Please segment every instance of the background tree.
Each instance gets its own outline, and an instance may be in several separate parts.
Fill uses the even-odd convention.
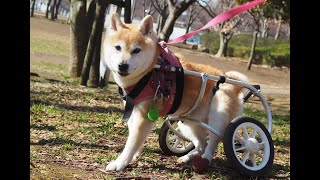
[[[57,4],[56,2],[55,10],[54,19],[58,19],[59,7],[60,9],[61,1],[63,0],[58,0]]]
[[[71,34],[71,51],[69,73],[71,78],[80,77],[80,85],[87,86],[89,79],[89,86],[94,87],[99,87],[99,71],[100,59],[101,43],[102,33],[104,25],[104,18],[106,10],[107,5],[110,3],[114,4],[125,9],[124,19],[125,23],[131,23],[131,0],[122,1],[114,0],[71,0],[71,23],[70,28]],[[121,9],[119,8],[120,12],[118,12],[120,15]]]
[[[80,81],[80,85],[82,85],[86,86],[89,78],[89,74],[91,74],[90,85],[90,86],[94,87],[98,87],[99,85],[99,70],[100,58],[101,40],[104,21],[104,17],[107,4],[105,0],[96,0],[96,6],[95,15],[93,23],[89,41],[84,62],[84,67],[83,65]]]
[[[194,4],[193,3],[189,9],[190,9],[188,20],[187,22],[186,33],[186,34],[189,33],[191,27],[193,23],[197,18],[200,12],[201,12],[199,8],[198,9],[198,5],[199,4],[195,3]]]
[[[176,20],[178,19],[183,12],[187,10],[189,6],[196,2],[196,0],[187,0],[183,1],[165,0],[167,1],[161,0],[154,0],[156,1],[151,1],[161,17],[160,28],[159,38],[167,42],[169,38],[173,31]]]
[[[50,13],[51,15],[50,20],[54,20],[55,18],[55,12],[56,4],[56,0],[53,0],[53,3],[50,9]]]
[[[215,56],[216,57],[218,58],[227,56],[228,46],[228,44],[241,21],[242,21],[243,14],[234,17],[224,22],[217,25],[216,25],[214,29],[219,32],[220,42],[219,49]],[[198,2],[199,6],[212,18],[213,18],[218,14],[219,14],[236,6],[236,3],[232,0],[221,0],[217,3],[216,1],[212,1],[200,0],[202,1]]]
[[[47,3],[47,5],[45,17],[48,18],[49,18],[49,13],[50,5],[52,0],[48,0]]]
[[[33,17],[34,15],[34,9],[36,0],[32,0],[31,3],[31,8],[30,17]]]
[[[290,0],[272,0],[272,4],[270,4],[270,9],[273,10],[272,16],[278,23],[278,25],[274,39],[278,39],[280,30],[281,28],[282,23],[288,23],[290,29]],[[288,31],[290,31],[289,29]]]
[[[87,23],[86,8],[86,0],[71,0],[71,16],[70,29],[71,45],[70,64],[69,69],[69,73],[70,77],[74,78],[76,77],[80,77],[87,46],[88,38]]]
[[[289,7],[288,6],[290,2],[287,0],[280,1],[278,0],[270,0],[265,2],[257,7],[250,10],[248,12],[251,16],[253,20],[254,27],[253,34],[253,38],[250,55],[249,58],[246,68],[246,70],[250,70],[253,59],[255,55],[256,43],[259,32],[263,35],[264,26],[263,24],[265,20],[266,19],[277,18],[282,17],[287,20],[289,21],[290,19]],[[242,4],[251,1],[249,0],[236,0],[238,4]]]
[[[254,8],[247,11],[251,16],[253,20],[254,29],[253,32],[253,37],[250,54],[246,67],[246,69],[248,72],[251,68],[252,62],[255,55],[256,45],[258,34],[260,32],[260,28],[262,24],[261,22],[261,20],[265,18],[262,16],[265,16],[267,11],[266,9],[270,7],[267,2],[264,3]],[[241,4],[251,1],[249,0],[237,0],[237,3]]]

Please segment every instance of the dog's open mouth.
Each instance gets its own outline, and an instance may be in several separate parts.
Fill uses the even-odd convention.
[[[117,73],[121,76],[126,76],[130,73],[126,72],[119,72]]]

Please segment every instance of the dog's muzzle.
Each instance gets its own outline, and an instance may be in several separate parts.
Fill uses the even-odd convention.
[[[118,74],[122,76],[126,76],[130,73],[128,73],[129,65],[125,63],[122,63],[118,65],[118,71],[119,69]]]

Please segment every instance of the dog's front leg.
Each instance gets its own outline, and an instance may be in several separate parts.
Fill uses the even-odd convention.
[[[129,135],[124,149],[121,154],[116,160],[111,162],[106,168],[107,171],[110,171],[114,170],[119,171],[124,169],[132,160],[134,155],[138,152],[140,147],[142,146],[155,124],[154,122],[150,122],[146,117],[146,112],[140,110],[144,108],[138,107],[133,110],[132,114],[128,123],[130,123],[129,128]]]

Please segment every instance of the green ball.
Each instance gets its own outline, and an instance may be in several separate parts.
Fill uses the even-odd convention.
[[[148,113],[148,119],[152,122],[154,122],[158,120],[159,116],[159,112],[157,110],[151,109],[150,109]]]

